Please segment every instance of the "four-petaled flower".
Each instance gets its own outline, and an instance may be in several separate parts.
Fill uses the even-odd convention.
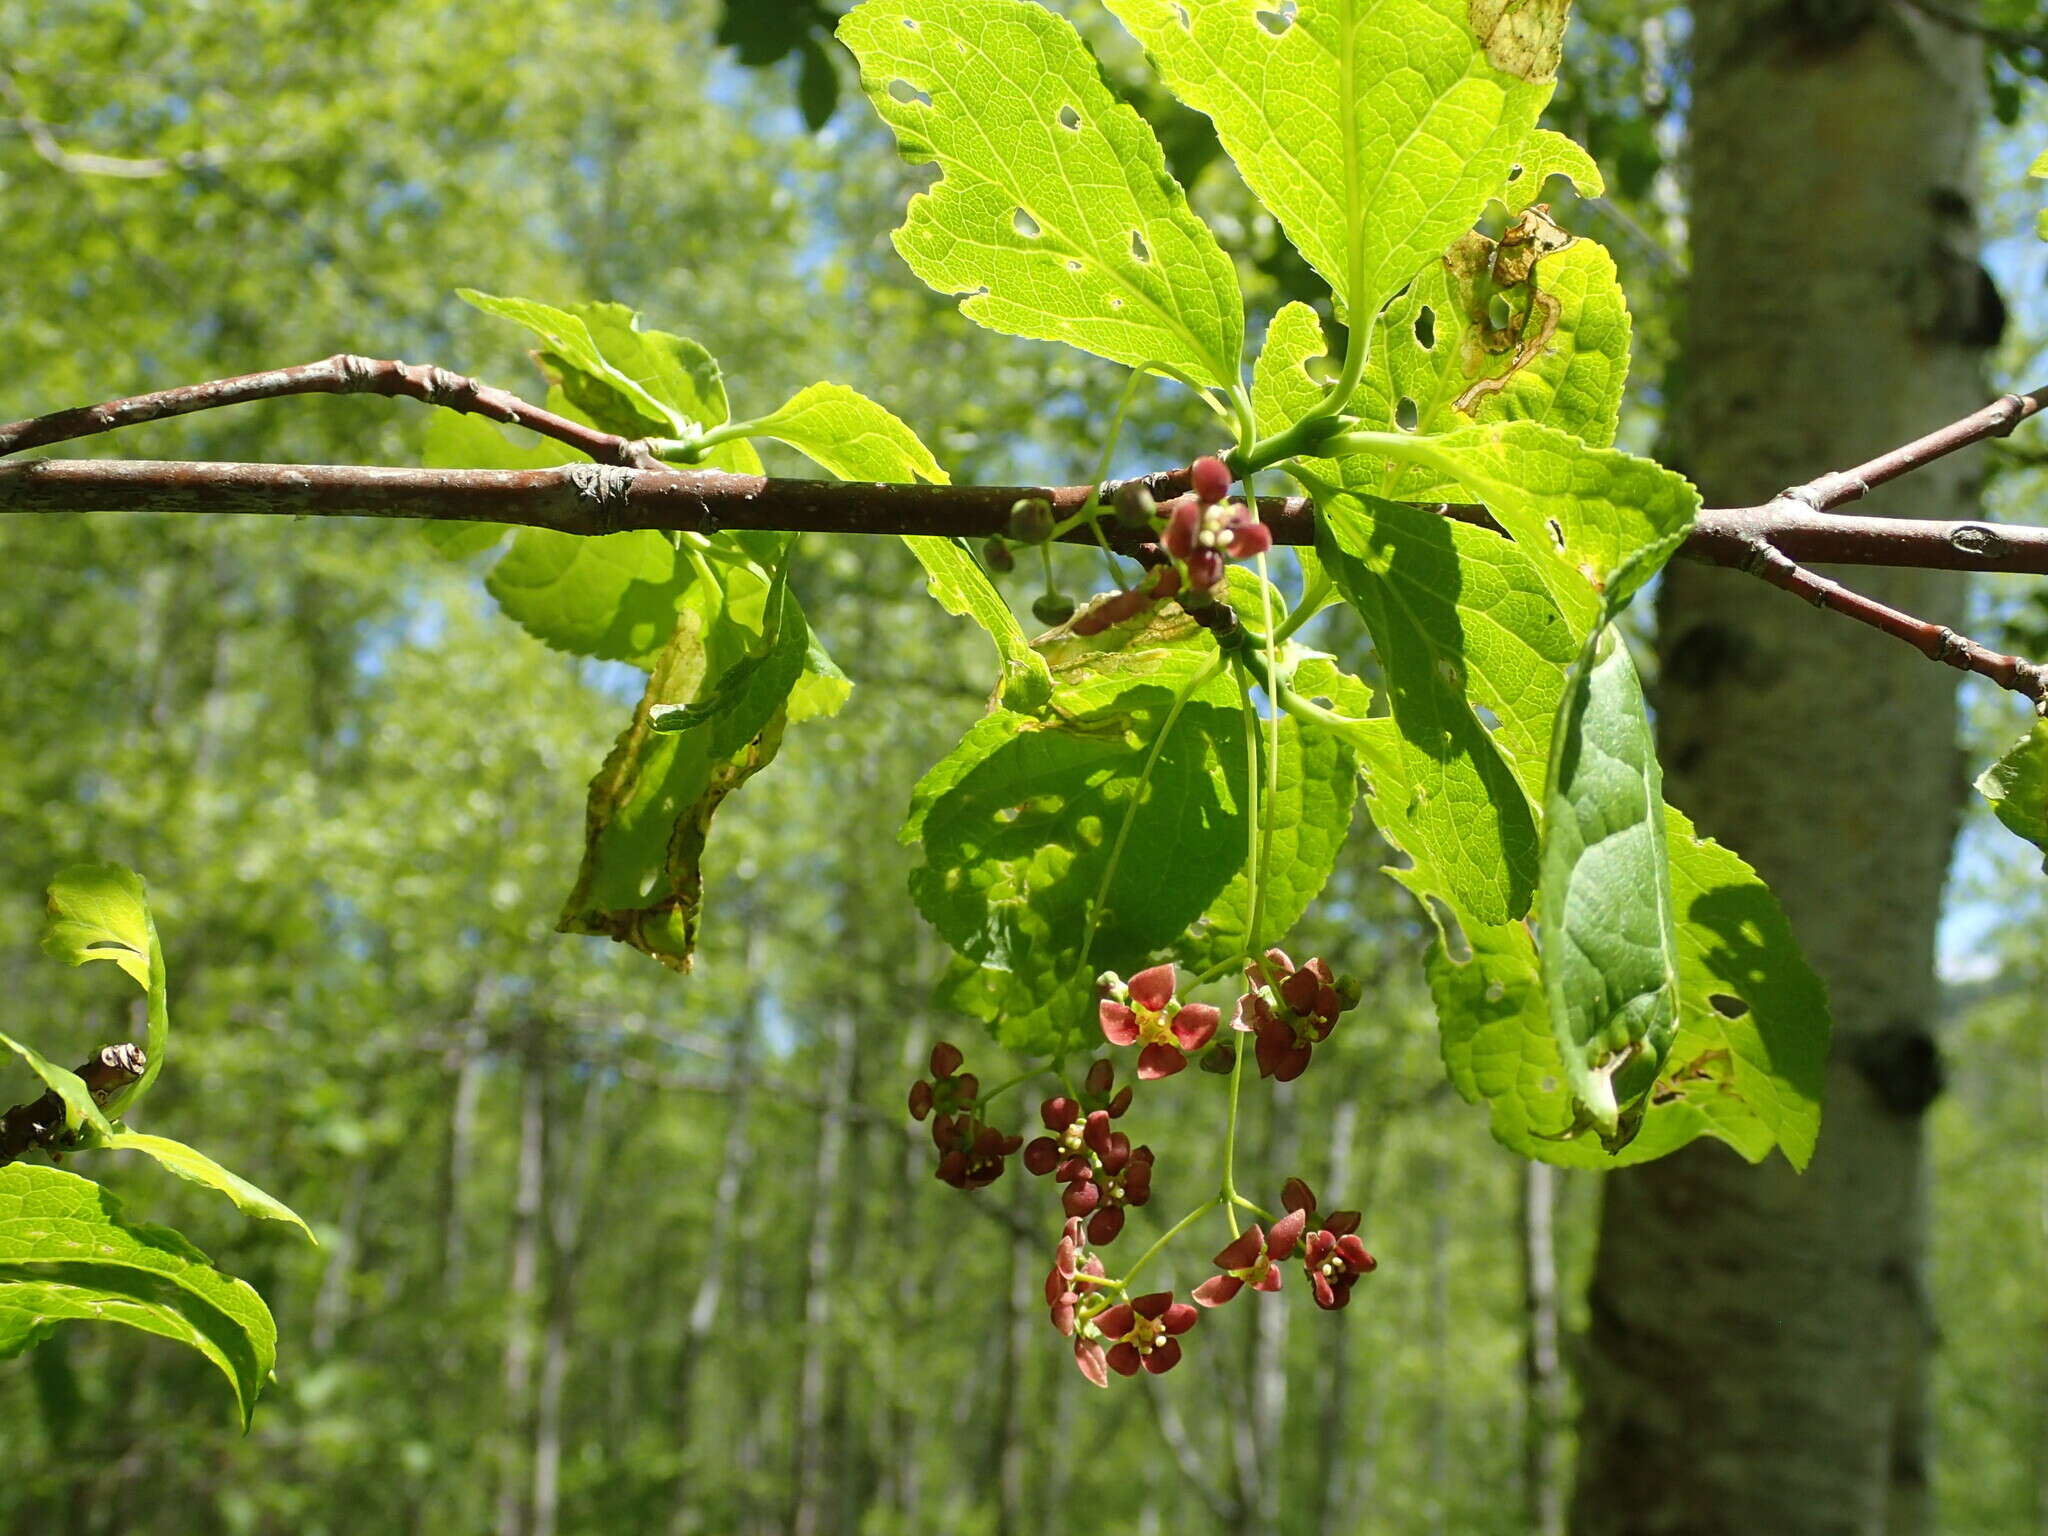
[[[1192,1293],[1195,1301],[1207,1307],[1222,1306],[1247,1285],[1258,1291],[1279,1291],[1282,1281],[1281,1263],[1290,1256],[1306,1225],[1307,1212],[1296,1209],[1275,1222],[1269,1237],[1255,1223],[1215,1256],[1214,1263],[1224,1272],[1199,1284]]]
[[[1176,972],[1171,962],[1140,971],[1126,984],[1112,972],[1098,979],[1102,992],[1098,1017],[1104,1035],[1111,1045],[1124,1046],[1143,1041],[1136,1074],[1142,1080],[1154,1080],[1176,1074],[1185,1068],[1188,1054],[1206,1045],[1220,1022],[1220,1010],[1207,1004],[1181,1003],[1175,998]]]
[[[1297,968],[1285,952],[1276,948],[1266,951],[1263,979],[1257,964],[1246,968],[1251,988],[1239,1000],[1232,1027],[1256,1034],[1255,1053],[1261,1075],[1285,1082],[1299,1076],[1309,1063],[1313,1045],[1325,1039],[1350,1001],[1323,959],[1314,958]]]
[[[1087,1218],[1087,1237],[1092,1244],[1105,1245],[1114,1240],[1124,1225],[1126,1208],[1141,1206],[1149,1202],[1154,1156],[1149,1146],[1132,1148],[1128,1136],[1110,1129],[1108,1110],[1090,1111],[1083,1125],[1081,1149],[1057,1164],[1053,1177],[1065,1186],[1061,1207],[1070,1218]]]
[[[935,1110],[944,1118],[973,1109],[980,1089],[975,1074],[958,1072],[964,1059],[958,1048],[947,1042],[942,1041],[935,1044],[930,1054],[929,1065],[933,1081],[919,1080],[913,1083],[908,1096],[908,1109],[913,1118],[921,1122]],[[937,1125],[933,1135],[937,1139]]]
[[[1194,1325],[1199,1315],[1195,1306],[1175,1302],[1170,1291],[1149,1294],[1109,1307],[1092,1319],[1092,1331],[1108,1344],[1106,1359],[1108,1367],[1127,1377],[1136,1374],[1140,1368],[1157,1375],[1170,1369],[1182,1358],[1178,1337]]]
[[[1272,533],[1252,508],[1241,502],[1226,502],[1231,477],[1228,468],[1214,457],[1203,457],[1191,465],[1194,493],[1171,504],[1162,544],[1186,570],[1186,583],[1192,594],[1205,594],[1224,582],[1225,554],[1242,560],[1263,553],[1272,546]]]
[[[971,1112],[958,1115],[941,1115],[932,1121],[932,1141],[939,1149],[938,1179],[958,1189],[978,1189],[1003,1177],[1003,1159],[1025,1144],[1023,1136],[1007,1136]]]
[[[1303,1246],[1304,1267],[1313,1289],[1316,1304],[1327,1311],[1344,1308],[1358,1279],[1377,1268],[1377,1262],[1355,1234],[1362,1218],[1358,1211],[1338,1211],[1322,1221],[1318,1229],[1308,1233]],[[1302,1179],[1290,1178],[1283,1189],[1283,1201],[1291,1215],[1315,1216],[1315,1196]]]
[[[1086,1119],[1093,1111],[1104,1110],[1110,1119],[1121,1117],[1129,1107],[1133,1094],[1130,1086],[1114,1091],[1114,1065],[1105,1057],[1092,1064],[1077,1099],[1061,1094],[1044,1100],[1039,1113],[1049,1134],[1035,1138],[1025,1147],[1023,1161],[1028,1171],[1035,1175],[1046,1175],[1083,1150]]]

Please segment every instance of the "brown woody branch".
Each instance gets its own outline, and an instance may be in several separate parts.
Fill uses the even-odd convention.
[[[40,1149],[55,1157],[71,1144],[62,1097],[53,1087],[33,1102],[17,1105],[0,1114],[0,1166],[5,1166],[32,1149]],[[118,1091],[141,1078],[148,1062],[142,1047],[129,1043],[107,1046],[75,1070],[95,1102],[104,1107]]]
[[[708,534],[727,529],[987,537],[1004,531],[1017,498],[1044,495],[1062,520],[1095,506],[1103,488],[889,484],[781,479],[670,467],[654,457],[652,444],[599,431],[447,370],[342,354],[320,362],[162,391],[0,425],[0,455],[235,403],[306,393],[370,393],[421,400],[527,428],[577,449],[597,462],[515,471],[106,460],[31,460],[0,464],[0,513],[131,511],[373,517],[501,523],[593,536],[643,529]],[[1739,569],[1912,644],[1922,653],[2019,691],[2048,712],[2048,671],[1873,601],[1803,568],[1818,563],[2048,574],[2048,528],[1851,516],[1833,510],[1963,447],[2006,435],[2048,403],[2048,389],[2002,397],[1971,415],[1864,463],[1789,489],[1762,506],[1703,510],[1680,552],[1689,558]],[[1314,508],[1305,498],[1262,498],[1259,513],[1281,545],[1314,543]],[[1159,500],[1187,490],[1189,472],[1184,467],[1143,477]],[[1127,552],[1146,540],[1104,515],[1100,535]],[[1491,526],[1484,507],[1442,504],[1443,515]],[[1091,543],[1098,534],[1084,521],[1065,537]]]

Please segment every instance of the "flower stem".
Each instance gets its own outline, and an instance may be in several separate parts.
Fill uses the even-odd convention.
[[[1010,1089],[1039,1075],[1046,1068],[1030,1068],[1016,1075],[978,1096],[976,1107],[984,1106]]]
[[[1164,1247],[1176,1236],[1219,1204],[1222,1197],[1215,1195],[1184,1216],[1155,1241],[1123,1275],[1122,1284],[1127,1288],[1142,1268]]]

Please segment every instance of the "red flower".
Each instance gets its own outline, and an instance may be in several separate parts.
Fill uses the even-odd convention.
[[[1006,1158],[1022,1146],[1022,1137],[1002,1134],[970,1112],[957,1115],[940,1115],[933,1120],[932,1137],[941,1154],[935,1177],[962,1191],[982,1188],[1002,1176]]]
[[[1316,957],[1297,969],[1285,952],[1275,948],[1266,952],[1263,982],[1258,965],[1246,968],[1252,989],[1239,999],[1232,1027],[1256,1033],[1255,1052],[1261,1075],[1285,1082],[1298,1077],[1310,1061],[1312,1046],[1326,1038],[1350,1001],[1334,979],[1326,962]]]
[[[1093,1330],[1108,1343],[1107,1366],[1128,1378],[1141,1368],[1155,1375],[1171,1369],[1182,1357],[1178,1336],[1193,1326],[1199,1316],[1195,1306],[1174,1302],[1172,1292],[1158,1292],[1109,1307],[1093,1319]]]
[[[962,1053],[950,1043],[942,1041],[934,1045],[928,1060],[933,1081],[917,1080],[909,1090],[908,1109],[913,1118],[921,1122],[935,1109],[943,1116],[952,1116],[973,1108],[978,1094],[978,1080],[974,1074],[958,1073],[963,1061]]]
[[[1275,1223],[1269,1239],[1256,1224],[1247,1229],[1215,1256],[1214,1262],[1224,1273],[1204,1281],[1192,1292],[1195,1301],[1209,1307],[1222,1306],[1247,1285],[1256,1290],[1269,1292],[1281,1289],[1282,1274],[1279,1265],[1291,1254],[1306,1225],[1307,1212],[1294,1209]]]
[[[1223,583],[1224,555],[1243,560],[1265,552],[1272,546],[1272,533],[1253,509],[1242,503],[1206,502],[1197,497],[1185,497],[1172,504],[1161,544],[1186,568],[1188,589],[1194,593],[1205,593]]]
[[[1177,1074],[1186,1066],[1186,1053],[1196,1051],[1208,1042],[1220,1022],[1220,1011],[1211,1005],[1179,1003],[1175,997],[1176,971],[1169,962],[1141,971],[1126,984],[1113,973],[1106,973],[1098,980],[1102,993],[1098,1019],[1106,1039],[1117,1047],[1144,1041],[1136,1066],[1140,1080],[1153,1080]]]
[[[1322,1222],[1318,1230],[1308,1233],[1304,1246],[1304,1267],[1313,1289],[1316,1304],[1327,1311],[1344,1308],[1358,1279],[1377,1268],[1377,1262],[1355,1234],[1362,1218],[1358,1211],[1338,1211]],[[1289,1179],[1283,1190],[1283,1200],[1291,1215],[1314,1216],[1315,1199],[1307,1184],[1298,1179]]]
[[[1044,1175],[1059,1167],[1063,1161],[1082,1153],[1087,1119],[1092,1112],[1102,1109],[1110,1119],[1118,1118],[1128,1109],[1132,1096],[1130,1085],[1112,1094],[1114,1079],[1112,1063],[1107,1058],[1097,1060],[1090,1068],[1078,1100],[1062,1095],[1047,1098],[1041,1105],[1041,1118],[1049,1134],[1034,1139],[1024,1149],[1025,1168],[1035,1175]]]
[[[1216,456],[1206,455],[1196,459],[1191,466],[1191,482],[1196,495],[1205,505],[1224,501],[1234,480],[1226,465]]]
[[[1053,1176],[1066,1186],[1061,1206],[1070,1218],[1088,1217],[1087,1234],[1091,1242],[1105,1246],[1119,1234],[1125,1221],[1125,1208],[1145,1205],[1149,1201],[1154,1155],[1149,1147],[1132,1148],[1127,1135],[1110,1129],[1108,1110],[1091,1111],[1084,1124],[1081,1149],[1058,1164]]]
[[[1062,1335],[1071,1336],[1075,1334],[1080,1311],[1089,1299],[1101,1295],[1091,1282],[1102,1279],[1105,1273],[1101,1260],[1085,1251],[1081,1219],[1069,1218],[1056,1250],[1054,1266],[1046,1280],[1045,1293],[1053,1324]]]

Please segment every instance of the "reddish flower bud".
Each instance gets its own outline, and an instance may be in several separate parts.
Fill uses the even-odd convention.
[[[1191,467],[1191,482],[1195,494],[1203,504],[1213,504],[1223,501],[1229,492],[1233,478],[1227,466],[1217,457],[1206,455],[1195,460]]]
[[[933,1046],[929,1059],[930,1070],[934,1078],[949,1077],[955,1073],[963,1063],[963,1056],[957,1047],[948,1042],[940,1041]]]
[[[1167,525],[1162,542],[1167,551],[1177,559],[1185,561],[1196,551],[1196,536],[1201,523],[1202,510],[1199,504],[1191,498],[1183,498],[1170,505]]]
[[[1074,613],[1074,602],[1063,593],[1047,592],[1040,595],[1033,603],[1032,612],[1035,619],[1049,626],[1057,626],[1065,623]]]
[[[1188,585],[1191,590],[1207,592],[1219,587],[1225,581],[1225,561],[1219,550],[1198,547],[1186,560]]]
[[[1011,508],[1007,528],[1008,537],[1016,542],[1028,544],[1043,543],[1051,537],[1055,522],[1052,503],[1044,497],[1024,497],[1014,502]]]
[[[1127,529],[1136,530],[1150,529],[1156,512],[1156,503],[1143,481],[1125,481],[1118,488],[1114,497],[1114,506],[1118,522]]]
[[[998,574],[1007,574],[1015,569],[1015,558],[1007,542],[999,537],[992,536],[982,544],[982,558],[989,570]]]

